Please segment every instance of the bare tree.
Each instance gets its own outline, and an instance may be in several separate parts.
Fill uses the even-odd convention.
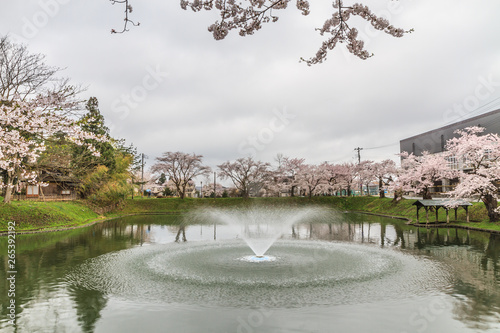
[[[41,54],[33,54],[28,51],[26,46],[12,43],[6,35],[0,38],[0,101],[6,102],[21,101],[25,102],[43,98],[47,107],[52,107],[53,111],[67,114],[79,109],[79,106],[82,101],[75,98],[83,89],[79,86],[69,85],[69,79],[56,77],[56,74],[62,70],[61,68],[49,66],[45,63],[45,56]]]
[[[233,162],[228,161],[218,166],[220,170],[219,176],[223,179],[230,179],[238,190],[239,190],[244,198],[248,198],[250,194],[250,186],[258,184],[263,184],[269,175],[270,164],[259,161],[255,161],[250,157],[245,158],[240,158]]]
[[[175,185],[177,191],[181,199],[184,199],[188,185],[192,182],[195,177],[208,175],[211,170],[208,166],[203,166],[202,161],[203,155],[189,154],[178,152],[165,152],[162,156],[156,158],[157,163],[152,166],[151,171],[154,173],[165,173]]]

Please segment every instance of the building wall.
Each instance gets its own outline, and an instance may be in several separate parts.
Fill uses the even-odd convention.
[[[400,152],[405,152],[412,153],[416,155],[421,155],[423,151],[428,151],[431,153],[438,153],[443,151],[447,140],[457,136],[454,132],[455,130],[473,126],[479,126],[487,128],[484,133],[495,133],[500,134],[500,109],[493,111],[455,123],[427,132],[404,139],[400,141]]]

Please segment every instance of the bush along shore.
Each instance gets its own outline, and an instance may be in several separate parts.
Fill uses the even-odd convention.
[[[59,202],[16,201],[9,204],[0,204],[0,233],[7,232],[9,222],[16,222],[16,233],[54,231],[75,228],[117,217],[141,214],[181,214],[198,208],[218,208],[264,206],[291,206],[296,207],[313,205],[326,207],[343,211],[361,212],[401,218],[414,223],[416,219],[416,207],[412,205],[416,200],[404,199],[396,203],[391,198],[365,197],[325,197],[308,198],[300,197],[266,198],[254,198],[246,199],[240,198],[196,199],[162,198],[164,199],[146,198],[127,199],[119,208],[104,214],[99,214],[83,201]],[[483,203],[475,203],[469,208],[470,222],[466,222],[466,215],[463,209],[458,209],[458,221],[454,221],[454,210],[450,211],[451,222],[446,225],[446,214],[444,209],[439,210],[438,218],[441,223],[435,223],[435,213],[430,213],[430,227],[455,227],[477,229],[488,231],[500,232],[500,223],[488,222],[487,212]]]

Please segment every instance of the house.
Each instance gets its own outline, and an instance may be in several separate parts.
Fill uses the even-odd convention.
[[[79,195],[78,192],[80,181],[70,176],[63,175],[58,173],[44,172],[39,178],[41,185],[36,184],[36,185],[24,183],[20,186],[19,191],[22,193],[25,189],[26,199],[34,199],[41,198],[46,199],[69,200],[77,199]]]
[[[147,189],[150,189],[155,196],[161,196],[163,191],[167,187],[171,189],[174,194],[174,196],[180,196],[177,192],[176,187],[173,181],[172,180],[168,180],[165,184],[161,185],[157,184],[148,184],[144,187]],[[195,182],[189,181],[187,186],[186,188],[185,197],[190,198],[194,198],[197,196],[196,187],[194,183]]]

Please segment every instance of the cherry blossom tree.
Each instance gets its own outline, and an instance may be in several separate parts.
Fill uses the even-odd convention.
[[[143,173],[140,169],[138,170],[133,170],[130,175],[130,179],[132,184],[137,186],[135,188],[140,191],[141,188],[146,189],[162,188],[166,186],[166,178],[164,182],[158,181],[160,177],[156,175],[151,172],[146,170]],[[139,194],[142,196],[144,193]]]
[[[347,196],[350,196],[352,193],[352,188],[357,178],[357,165],[350,163],[342,163],[337,166],[337,171],[338,183],[341,188],[347,190]]]
[[[500,212],[498,206],[498,198],[500,179],[500,138],[498,134],[482,134],[485,128],[475,126],[455,131],[459,136],[451,139],[447,141],[446,148],[450,157],[458,158],[463,169],[459,173],[460,182],[453,191],[449,193],[452,197],[459,198],[469,198],[473,196],[478,196],[482,200],[486,207],[490,221],[495,222],[500,220]]]
[[[343,170],[338,164],[334,164],[324,163],[323,171],[325,174],[325,182],[323,185],[324,190],[327,192],[332,192],[334,193],[342,190]]]
[[[84,145],[96,155],[98,155],[93,146],[86,143],[87,140],[106,141],[102,137],[83,131],[77,123],[66,116],[53,111],[60,108],[59,102],[64,103],[64,98],[56,99],[49,97],[43,98],[39,97],[29,102],[19,100],[15,101],[0,101],[0,169],[4,175],[3,180],[0,185],[5,188],[4,202],[10,203],[15,182],[26,181],[32,184],[39,184],[36,172],[33,172],[31,167],[45,149],[45,139],[56,134],[65,134],[66,139],[78,145]]]
[[[404,152],[400,154],[402,158],[400,174],[398,178],[399,185],[412,190],[421,195],[422,195],[423,199],[432,199],[431,188],[435,186],[435,183],[444,179],[451,179],[456,177],[456,172],[448,167],[447,159],[441,154],[431,154],[428,152],[423,152],[421,156],[416,156],[412,153]]]
[[[398,202],[402,199],[405,192],[411,191],[411,187],[407,184],[401,181],[400,182],[399,175],[405,172],[402,168],[397,168],[394,176],[389,182],[388,186],[388,190],[393,192],[394,193],[393,202]]]
[[[208,183],[207,181],[207,184],[203,185],[201,196],[202,198],[205,197],[222,197],[225,190],[223,186],[219,183],[215,184],[215,192],[214,189],[214,183]]]
[[[290,190],[290,194],[292,197],[295,196],[295,190],[298,186],[297,176],[296,176],[299,172],[304,164],[305,160],[306,159],[300,158],[293,158],[285,157],[284,160],[284,166],[283,168],[286,179],[287,177],[290,181],[289,184]]]
[[[394,161],[390,159],[387,159],[374,164],[374,175],[377,181],[378,179],[379,193],[379,197],[384,199],[385,195],[385,191],[388,187],[396,173],[397,167]]]
[[[318,194],[324,188],[321,186],[327,182],[326,175],[323,165],[310,165],[306,164],[302,165],[298,172],[297,176],[297,180],[300,187],[306,190],[306,193],[311,199],[313,195]]]
[[[266,183],[266,187],[268,195],[276,194],[278,197],[282,193],[289,192],[291,196],[295,196],[295,188],[297,188],[298,184],[296,177],[298,172],[304,163],[304,159],[296,158],[292,158],[280,155],[275,159],[279,162],[277,168],[273,171],[271,176]]]
[[[376,179],[375,170],[375,164],[373,161],[365,160],[366,161],[361,161],[357,166],[357,173],[359,177],[359,180],[361,184],[366,186],[367,191],[367,195],[369,195],[369,184]]]
[[[240,1],[228,0],[180,0],[181,8],[185,10],[189,8],[195,12],[215,10],[220,18],[207,28],[213,35],[214,39],[219,40],[224,39],[231,30],[238,30],[240,36],[252,35],[262,28],[264,24],[278,21],[280,12],[288,8],[291,0],[244,0]],[[349,23],[350,18],[358,16],[369,23],[373,28],[395,37],[401,37],[405,34],[413,31],[394,27],[388,20],[372,12],[368,6],[358,3],[350,5],[344,5],[344,0],[332,0],[333,13],[324,23],[322,27],[316,29],[325,39],[316,54],[308,60],[301,58],[307,65],[311,65],[324,62],[329,51],[334,49],[339,44],[344,44],[350,53],[362,59],[366,59],[372,56],[364,47],[364,42],[358,36],[358,29]],[[129,19],[129,14],[133,11],[129,0],[110,0],[113,4],[118,3],[124,6],[125,16],[123,29],[119,31],[112,29],[112,34],[127,31],[127,24],[139,25]],[[306,0],[295,0],[295,7],[306,17],[310,12],[310,3]]]
[[[250,188],[254,185],[264,185],[267,181],[270,175],[270,165],[271,164],[259,161],[254,161],[252,157],[248,157],[244,158],[240,158],[233,162],[228,161],[218,166],[219,170],[219,177],[222,179],[230,179],[238,190],[239,190],[244,198],[248,198],[250,194]]]
[[[179,152],[164,152],[161,157],[156,158],[156,163],[151,168],[151,172],[159,174],[163,173],[169,176],[169,180],[173,183],[178,194],[181,199],[185,197],[187,188],[194,179],[199,176],[205,176],[209,174],[211,170],[209,167],[202,164],[203,155],[190,154]]]

